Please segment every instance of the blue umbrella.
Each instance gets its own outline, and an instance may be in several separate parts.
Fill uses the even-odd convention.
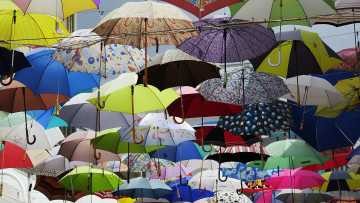
[[[180,184],[180,179],[177,179],[169,184],[169,187],[173,190],[174,194],[171,194],[163,196],[162,198],[169,200],[171,202],[180,202],[178,201],[185,202],[194,202],[200,199],[201,199],[214,196],[214,192],[212,192],[208,190],[205,191],[205,193],[200,193],[198,189],[191,189],[191,187],[187,185],[183,186]],[[182,181],[181,182],[185,182],[190,180],[192,178],[190,177],[184,177]]]
[[[27,111],[27,114],[31,116],[33,118],[46,129],[50,129],[55,127],[68,126],[68,125],[65,121],[58,117],[54,115],[56,110],[53,106],[52,108],[51,108],[47,110],[43,110]]]
[[[360,137],[360,106],[352,112],[344,111],[335,118],[326,118],[322,117],[314,116],[316,110],[316,106],[297,107],[296,105],[293,105],[293,116],[294,124],[291,130],[297,134],[301,138],[308,143],[313,147],[319,151],[323,151],[328,150],[349,146],[353,146]],[[304,129],[300,130],[300,126],[302,122],[303,112],[304,114],[304,123],[303,128]]]
[[[346,159],[348,160],[352,158],[353,156],[360,155],[360,146],[357,147],[350,153]]]
[[[352,72],[341,70],[329,70],[324,74],[314,74],[311,76],[319,77],[325,79],[333,85],[334,85],[340,80],[342,80],[352,78],[356,76]]]
[[[55,49],[48,49],[42,48],[40,49],[36,49],[31,51],[26,54],[26,57],[33,67],[34,68],[26,68],[18,71],[14,79],[24,84],[32,90],[36,94],[59,94],[66,95],[71,97],[80,92],[98,86],[98,80],[99,76],[86,73],[76,72],[70,72],[59,62],[49,57],[54,53]]]

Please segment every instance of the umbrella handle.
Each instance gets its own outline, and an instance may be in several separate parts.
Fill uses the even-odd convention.
[[[278,57],[278,63],[276,64],[272,64],[271,62],[271,58],[268,58],[268,64],[273,67],[276,67],[280,65],[281,63],[281,51],[279,48],[279,50],[278,54],[279,52]]]
[[[56,18],[55,29],[57,33],[57,34],[62,35],[64,33],[60,28],[58,20]]]
[[[210,143],[211,148],[208,150],[207,151],[204,147],[203,140],[202,141],[202,150],[205,152],[211,152],[212,151],[214,146],[211,144]]]
[[[7,83],[6,83],[2,80],[0,80],[0,82],[3,86],[7,86],[11,84],[13,80],[13,67],[11,68],[11,72],[10,81]]]
[[[100,109],[104,109],[105,107],[105,101],[102,101],[102,106],[100,103],[100,87],[98,90],[98,96],[97,100],[98,102],[98,106]]]
[[[189,185],[188,184],[188,180],[187,179],[185,184],[183,183],[182,182],[182,175],[180,175],[180,185],[185,186]]]
[[[96,160],[99,160],[101,157],[101,153],[97,153],[99,154],[97,156],[96,149],[97,149],[96,146],[96,142],[94,142],[94,156]]]
[[[133,126],[133,142],[137,144],[141,144],[144,140],[144,135],[141,135],[141,140],[139,141],[136,140],[135,129]]]
[[[241,189],[237,189],[236,191],[238,195],[242,195],[243,193],[243,189],[239,190]],[[240,191],[242,192],[239,192]]]
[[[175,115],[173,115],[173,119],[175,123],[180,124],[184,123],[185,119],[183,106],[182,109],[182,121],[178,122],[176,119]]]
[[[225,72],[224,77],[223,89],[224,88],[226,88],[227,82],[227,74]]]
[[[33,145],[36,141],[36,137],[37,136],[33,135],[34,140],[31,142],[30,143],[28,130],[26,130],[26,140],[29,145]]]
[[[203,194],[204,193],[206,192],[206,188],[205,186],[203,192],[201,189],[201,182],[199,185],[199,193]]]
[[[178,188],[177,190],[177,197],[180,199],[181,198],[180,193]]]
[[[226,175],[224,180],[221,179],[220,169],[219,167],[218,174],[218,179],[222,182],[223,182],[227,181],[228,177],[228,175]]]

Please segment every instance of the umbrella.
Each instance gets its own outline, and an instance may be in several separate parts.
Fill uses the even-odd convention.
[[[240,195],[233,191],[218,191],[216,195],[207,199],[208,201],[208,203],[216,203],[220,202],[233,203],[252,203],[252,202],[248,197],[243,194]]]
[[[12,55],[12,52],[7,49],[3,47],[0,47],[0,76],[5,76],[13,78],[12,77],[13,73],[27,67],[31,67],[31,65],[26,58],[23,53],[22,53],[18,51],[14,50],[14,55]],[[2,80],[1,83],[3,83]]]
[[[294,189],[304,189],[317,186],[320,186],[326,181],[322,176],[315,172],[304,170],[301,169],[303,168],[298,168],[290,172],[291,169],[284,169],[284,171],[274,175],[264,181],[263,184],[271,186],[273,186],[278,189],[285,189],[289,188]]]
[[[241,182],[240,184],[239,180],[231,178],[227,178],[227,181],[223,182],[218,182],[218,169],[214,169],[216,170],[207,170],[203,172],[202,171],[204,178],[200,179],[201,174],[197,174],[192,177],[188,183],[191,188],[196,189],[198,188],[201,193],[205,191],[201,191],[204,186],[204,190],[217,191],[234,191],[234,192],[241,187],[241,183],[243,185],[243,188],[247,188],[246,184]]]
[[[339,64],[331,68],[333,70],[343,70],[355,73],[356,74],[358,70],[358,58],[360,58],[360,48],[347,48],[349,49],[345,49],[338,52],[337,53],[344,61],[344,63]]]
[[[124,4],[119,8],[112,11],[99,22],[93,31],[101,36],[107,36],[105,43],[108,44],[124,44],[137,47],[138,48],[145,48],[145,71],[144,84],[147,85],[147,46],[156,46],[165,44],[178,46],[187,38],[197,35],[197,31],[191,32],[170,32],[176,30],[189,29],[194,28],[193,24],[190,18],[173,5],[160,3],[151,1],[146,1],[144,2],[128,2]],[[133,33],[136,32],[140,34],[125,36],[129,33]],[[111,37],[113,36],[124,35],[124,37]]]
[[[217,126],[226,130],[236,135],[240,135],[244,137],[244,132],[243,128],[245,128],[246,136],[256,135],[260,135],[269,134],[282,129],[287,129],[291,127],[293,122],[292,117],[292,110],[291,105],[285,102],[278,100],[276,100],[271,103],[264,103],[245,105],[245,117],[241,112],[233,116],[224,116],[220,117]],[[245,126],[243,125],[245,120]]]
[[[100,119],[96,119],[97,109],[94,105],[86,101],[92,93],[82,93],[75,96],[63,105],[59,112],[59,118],[63,119],[69,126],[80,127],[85,127],[90,129],[95,130],[96,126],[96,122],[98,122],[97,127],[98,125],[98,130],[102,131],[108,129],[119,127],[130,127],[132,122],[132,116],[128,114],[118,112],[108,111],[99,111]],[[135,120],[139,119],[139,115],[135,115]]]
[[[92,193],[100,191],[113,190],[124,182],[115,174],[111,172],[95,168],[92,168],[88,166],[81,166],[83,167],[78,167],[74,169],[59,180],[58,183],[64,186],[66,189],[71,190],[84,191],[88,193]]]
[[[317,190],[325,192],[334,191],[338,191],[341,200],[341,195],[342,195],[341,191],[344,190],[350,191],[360,187],[360,176],[353,173],[350,173],[346,171],[340,171],[337,170],[333,171],[327,172],[321,175],[326,179],[326,182],[320,187],[314,187],[310,189],[315,190]]]
[[[148,64],[148,83],[156,87],[160,90],[163,90],[171,87],[182,86],[190,86],[195,88],[202,82],[208,79],[215,78],[220,78],[219,70],[219,66],[213,63],[207,63],[200,60],[178,49],[173,50],[167,50],[162,54],[154,56]],[[144,75],[144,71],[138,73],[139,77]],[[138,84],[142,84],[142,80],[138,80]]]
[[[171,116],[173,114],[173,120],[175,116],[182,117],[183,121],[187,118],[201,117],[202,119],[201,125],[203,128],[203,117],[214,116],[232,115],[241,111],[242,109],[241,107],[234,105],[217,102],[208,101],[203,98],[200,93],[193,88],[189,87],[180,88],[177,92],[181,95],[181,97],[168,106],[167,110]],[[202,137],[204,132],[202,130],[201,132]],[[204,148],[202,149],[205,151],[209,151]],[[175,120],[176,123],[182,123]],[[201,139],[203,142],[203,137]]]
[[[345,166],[347,165],[347,161],[346,158],[350,153],[350,152],[348,153],[337,153],[333,155],[331,155],[332,159],[326,162],[322,165],[318,164],[319,165],[311,165],[303,167],[303,170],[308,170],[315,171],[324,170],[333,169]]]
[[[275,198],[285,203],[292,202],[318,202],[326,202],[329,200],[334,198],[334,196],[329,193],[321,193],[317,191],[308,190],[292,189],[293,190],[288,189],[284,189],[280,193],[279,192]],[[295,195],[294,196],[294,198],[292,201],[291,194]]]
[[[263,73],[254,72],[252,68],[248,67],[240,70],[229,73],[227,73],[226,78],[219,79],[217,78],[208,80],[202,83],[198,91],[206,100],[210,101],[214,101],[237,105],[242,106],[250,104],[272,102],[285,94],[290,93],[288,89],[281,78],[277,76],[269,74]],[[226,79],[228,81],[225,89],[222,85]]]
[[[353,77],[355,78],[351,78],[343,80],[339,80],[337,84],[334,87],[343,95],[346,100],[343,102],[331,107],[321,106],[318,107],[315,113],[316,116],[320,116],[328,118],[334,118],[338,116],[341,112],[345,110],[350,112],[355,110],[358,106],[360,103],[359,95],[360,83],[360,79],[357,77]]]
[[[68,96],[72,97],[82,91],[93,88],[98,86],[98,76],[86,73],[76,73],[68,72],[64,67],[64,66],[57,61],[49,57],[54,53],[55,49],[40,48],[31,51],[26,54],[26,56],[33,68],[27,68],[20,71],[15,75],[14,79],[22,83],[28,87],[36,94],[59,94]]]
[[[232,18],[237,19],[243,19],[257,21],[265,20],[264,25],[269,28],[280,25],[284,24],[311,26],[315,23],[316,19],[308,19],[307,17],[326,15],[332,14],[336,14],[336,10],[333,2],[331,2],[324,0],[316,0],[308,2],[297,1],[293,2],[289,2],[285,0],[275,1],[276,0],[260,2],[262,3],[261,10],[259,7],[258,1],[254,0],[244,0],[246,1],[229,6],[231,13]],[[299,19],[295,21],[286,22],[282,22],[283,19]],[[267,23],[268,20],[282,20],[280,21]]]
[[[228,27],[221,27],[222,25],[230,23],[232,24],[245,22],[244,21],[231,19],[230,17],[224,17],[214,16],[216,17],[200,20],[195,23],[195,27],[200,28],[205,26],[214,27],[220,27],[223,29],[216,28],[212,29],[200,30],[200,35],[188,39],[181,44],[178,48],[187,53],[195,57],[208,62],[224,63],[225,76],[224,87],[226,86],[226,62],[239,62],[254,58],[267,51],[274,45],[275,41],[274,35],[272,30],[268,30],[259,25],[248,25]]]
[[[10,142],[17,145],[22,148],[26,150],[31,149],[50,149],[54,147],[58,142],[64,139],[64,135],[62,133],[59,128],[54,128],[46,130],[36,121],[32,120],[32,121],[27,122],[10,127],[0,127],[0,131],[2,140]],[[34,140],[30,144],[27,136],[27,140],[24,137],[24,130],[30,134],[28,135],[33,135]],[[26,128],[29,126],[29,129]]]
[[[0,39],[10,41],[15,41],[20,44],[35,45],[44,45],[48,46],[54,44],[60,39],[69,35],[68,31],[67,31],[65,26],[60,22],[58,22],[57,18],[41,14],[24,14],[13,2],[9,1],[1,1],[0,4],[1,9],[0,14],[3,17],[0,19],[0,23],[2,26],[7,28],[2,31],[0,35]],[[18,47],[22,47],[24,45],[16,45],[5,43],[0,43],[0,45],[10,50]],[[56,22],[60,23],[58,27],[63,33],[54,32],[54,23]]]
[[[72,33],[70,37],[64,39],[59,42],[59,46],[63,47],[56,50],[51,57],[63,64],[70,72],[83,72],[90,73],[106,77],[112,76],[116,74],[121,74],[127,72],[138,72],[144,68],[145,59],[144,51],[131,46],[116,44],[109,44],[105,45],[101,44],[101,37],[94,33],[89,29],[81,29]]]
[[[161,169],[160,177],[159,174],[155,172],[151,174],[150,179],[158,179],[167,180],[178,176],[179,172],[180,171],[181,171],[180,174],[183,174],[188,175],[193,171],[197,169],[197,167],[186,167],[179,163],[176,163],[175,166],[166,167]]]
[[[240,0],[233,0],[223,1],[219,0],[207,1],[202,1],[196,2],[189,0],[182,1],[172,0],[162,0],[164,1],[174,5],[187,11],[194,15],[198,18],[201,19],[201,18],[206,16],[215,11],[230,5],[240,2]]]
[[[167,185],[159,180],[155,179],[151,180],[145,179],[147,178],[137,177],[139,178],[135,178],[131,179],[129,183],[125,183],[116,189],[113,193],[114,196],[125,196],[133,198],[141,198],[146,197],[151,198],[158,199],[164,196],[164,195],[171,194],[173,193],[172,189]]]
[[[338,191],[330,191],[329,193],[334,196],[334,199],[331,200],[335,201],[344,201],[349,202],[354,201],[352,202],[359,201],[360,201],[360,195],[358,191],[349,191],[343,190],[342,189],[341,194],[340,196]]]
[[[43,1],[39,0],[28,0],[24,1],[20,0],[11,0],[26,14],[37,13],[58,17],[64,19],[78,12],[91,9],[97,9],[99,8],[100,0],[82,0],[74,2],[60,1],[61,2],[53,1],[47,1],[45,4]]]
[[[50,201],[53,200],[67,200],[75,202],[76,201],[80,198],[88,194],[87,192],[79,191],[73,191],[73,193],[72,193],[68,191],[60,184],[58,182],[63,176],[56,177],[44,176],[40,175],[36,176],[36,182],[34,188],[36,190],[45,195]]]
[[[360,135],[359,126],[356,121],[358,120],[358,112],[356,111],[349,112],[344,110],[340,115],[335,118],[325,118],[318,116],[314,116],[316,108],[309,106],[305,108],[305,112],[302,107],[300,108],[293,104],[293,112],[294,124],[291,130],[317,150],[321,151],[339,148],[341,147],[352,146],[356,143]],[[302,130],[300,130],[301,122],[304,113],[304,126]]]
[[[46,129],[50,129],[55,127],[59,127],[68,126],[68,124],[62,119],[57,116],[56,115],[56,107],[53,107],[47,110],[39,110],[27,111],[27,114],[31,116],[32,117],[29,117],[34,119]]]
[[[147,202],[151,203],[158,202],[169,202],[169,201],[163,198],[161,198],[157,199],[144,197],[145,198],[139,198],[133,203],[142,203]]]
[[[24,113],[22,112],[11,113],[5,112],[2,111],[1,114],[5,117],[2,119],[0,119],[0,126],[3,127],[12,127],[19,124],[24,123],[25,121]],[[31,116],[27,115],[26,116],[28,121],[32,121],[34,119]]]
[[[283,98],[296,102],[296,97],[297,85],[300,89],[300,100],[302,106],[311,105],[317,105],[326,106],[332,108],[337,104],[346,101],[343,95],[333,86],[326,80],[324,79],[308,75],[302,75],[298,77],[298,82],[296,77],[285,79],[285,83],[290,91],[290,93],[283,96]]]
[[[164,113],[148,113],[145,117],[136,121],[135,126],[136,127],[120,128],[118,131],[121,137],[122,142],[126,142],[135,143],[135,140],[131,139],[133,135],[131,129],[135,128],[136,135],[141,135],[144,137],[144,141],[139,145],[144,146],[167,145],[173,146],[177,145],[185,141],[191,140],[195,140],[195,131],[188,123],[184,122],[182,124],[178,124],[171,118],[167,118],[167,115],[164,115]]]
[[[273,191],[262,191],[257,193],[252,196],[251,197],[254,203],[283,203],[283,202],[275,198],[280,192],[279,190],[275,190]]]
[[[192,177],[184,177],[183,180],[177,179],[176,180],[169,183],[169,187],[173,190],[174,194],[169,194],[162,197],[172,202],[194,202],[201,199],[208,197],[212,197],[215,193],[210,191],[205,191],[205,193],[201,193],[196,189],[191,189],[191,187],[187,185],[183,187],[180,183],[189,181]]]
[[[164,159],[159,159],[160,164],[158,167],[158,163],[156,159],[149,156],[149,154],[141,153],[130,153],[128,154],[124,154],[122,158],[122,163],[127,164],[129,161],[129,170],[133,172],[136,171],[140,171],[144,172],[144,171],[148,172],[152,172],[158,169],[159,168],[163,168],[170,167],[176,165],[172,161]]]

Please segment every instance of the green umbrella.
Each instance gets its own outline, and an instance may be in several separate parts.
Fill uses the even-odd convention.
[[[9,113],[1,111],[0,112],[0,117],[4,119],[1,119],[0,122],[0,126],[3,127],[11,127],[24,123],[25,121],[24,113],[22,112],[13,113]],[[26,114],[27,120],[30,121],[34,119],[30,116]]]
[[[324,156],[319,158],[299,157],[269,157],[266,162],[265,161],[263,165],[261,160],[252,161],[247,164],[247,167],[253,167],[261,169],[259,170],[264,170],[282,168],[289,168],[294,169],[300,167],[311,165],[319,164],[323,164],[331,158],[327,156]]]
[[[84,166],[82,167],[78,167],[73,170],[57,182],[62,185],[67,189],[70,190],[82,191],[90,193],[96,193],[94,192],[113,190],[115,189],[124,182],[115,174],[111,172],[102,169],[92,168],[88,166]]]

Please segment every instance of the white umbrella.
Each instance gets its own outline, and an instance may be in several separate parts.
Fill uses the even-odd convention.
[[[202,177],[200,182],[200,179],[201,173],[196,174],[196,175],[191,178],[188,184],[192,189],[201,189],[202,192],[204,188],[205,188],[210,191],[217,191],[215,190],[222,191],[226,191],[224,190],[231,191],[235,191],[236,193],[236,190],[241,188],[240,181],[237,179],[231,178],[227,178],[226,182],[218,181],[218,169],[214,169],[216,170],[207,170],[203,172],[202,173]],[[242,182],[243,188],[247,188],[246,184]],[[222,174],[221,171],[220,174]]]
[[[316,105],[327,106],[331,108],[335,105],[342,102],[346,102],[345,98],[342,95],[337,89],[326,80],[324,79],[308,75],[302,75],[298,77],[298,84],[300,91],[300,101],[302,106],[309,105]],[[291,92],[282,97],[292,101],[297,102],[297,77],[285,79],[285,83],[290,91]]]
[[[12,127],[0,127],[0,131],[1,137],[3,141],[7,141],[17,145],[25,150],[34,149],[50,149],[54,147],[58,142],[64,139],[64,135],[62,133],[59,128],[53,128],[46,130],[39,123],[34,120],[27,122],[29,130],[29,135],[34,138],[29,138],[34,140],[34,144],[30,145],[28,144],[24,133],[26,128],[25,123],[18,124]]]
[[[185,141],[192,140],[196,140],[195,134],[195,130],[189,124],[185,122],[181,124],[175,123],[172,117],[165,118],[164,113],[148,113],[144,118],[137,122],[137,126],[135,128],[137,135],[144,135],[144,142],[141,143],[142,146],[168,145],[174,146],[179,144]],[[132,127],[127,128],[122,128],[118,131],[121,137],[122,142],[127,142],[134,143],[133,136]]]
[[[294,201],[297,202],[326,202],[334,197],[333,195],[327,192],[320,192],[316,190],[309,190],[291,189],[284,189],[274,198],[280,200],[285,203],[290,203]],[[292,194],[294,195],[294,199],[292,199]]]

